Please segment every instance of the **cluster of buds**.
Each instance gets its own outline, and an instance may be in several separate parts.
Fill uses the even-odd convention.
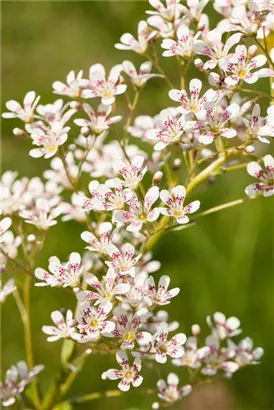
[[[38,280],[36,286],[66,288],[74,294],[76,309],[54,310],[51,315],[54,326],[44,325],[42,329],[50,343],[64,338],[78,348],[93,354],[104,353],[115,355],[120,368],[105,370],[102,379],[119,379],[119,389],[125,391],[142,385],[141,362],[153,360],[161,365],[169,361],[177,367],[188,367],[196,376],[179,389],[179,377],[173,373],[158,382],[159,398],[167,404],[172,404],[190,393],[197,378],[202,381],[220,374],[227,378],[244,366],[258,363],[263,353],[263,348],[254,348],[250,337],[235,343],[234,338],[241,333],[239,320],[234,317],[227,318],[218,312],[206,320],[212,332],[201,346],[199,325],[192,326],[192,336],[188,337],[183,333],[170,334],[177,330],[179,323],[168,321],[168,313],[164,309],[181,290],[177,287],[170,287],[170,277],[164,274],[155,279],[161,263],[152,259],[151,248],[162,232],[190,227],[198,218],[249,198],[274,195],[274,158],[265,151],[262,157],[256,154],[269,149],[274,133],[273,82],[270,95],[247,87],[267,77],[274,79],[274,49],[267,50],[267,38],[273,29],[273,0],[250,0],[245,2],[214,0],[213,7],[224,17],[214,29],[210,28],[210,13],[204,13],[210,5],[208,0],[166,1],[150,0],[149,17],[138,24],[138,38],[126,32],[115,46],[118,50],[133,51],[145,58],[138,71],[128,59],[110,69],[109,75],[101,64],[92,65],[86,78],[83,72],[69,72],[65,82],[53,82],[53,92],[64,98],[42,106],[34,91],[27,92],[22,105],[12,99],[5,104],[8,110],[2,117],[22,120],[23,128],[14,128],[14,135],[28,137],[34,146],[29,153],[32,158],[51,159],[42,177],[19,178],[16,171],[4,171],[1,181],[3,219],[0,223],[1,269],[8,271],[13,264]],[[260,180],[242,189],[247,194],[244,199],[205,210],[193,190],[199,185],[222,173],[237,170],[246,166],[248,174]],[[58,256],[50,256],[48,270],[37,266],[35,256],[43,248],[47,233],[59,221],[73,220],[84,226],[81,236],[87,247],[82,255],[68,248],[68,262],[61,262]],[[35,367],[30,373],[21,362],[7,371],[6,384],[0,388],[3,406],[11,405],[42,367]],[[167,82],[167,106],[153,116],[135,114],[140,95],[148,81]],[[179,67],[181,75],[176,89],[162,68],[157,51],[158,44],[164,58],[169,56]],[[9,293],[17,292],[16,279],[10,278],[1,290],[0,301],[4,302]],[[260,100],[266,96],[271,102],[265,114],[261,114]],[[120,111],[119,101],[125,97],[128,104],[129,116]],[[190,76],[190,66],[198,68],[205,81]],[[154,402],[153,409],[161,405]],[[132,366],[128,357],[133,356]]]

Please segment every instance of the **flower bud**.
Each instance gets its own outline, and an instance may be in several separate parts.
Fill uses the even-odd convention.
[[[257,49],[257,46],[255,45],[253,45],[249,47],[248,50],[248,58],[252,58],[256,53]]]
[[[196,324],[192,325],[191,329],[193,336],[198,337],[200,334],[200,326]]]
[[[81,135],[85,136],[83,137],[88,137],[90,133],[89,128],[87,127],[82,127],[81,130]]]
[[[153,176],[153,185],[158,185],[160,182],[163,176],[163,172],[159,171],[157,171]]]
[[[186,143],[184,143],[183,146],[183,150],[187,152],[189,152],[191,149],[191,145]]]
[[[180,158],[176,158],[173,163],[173,168],[174,170],[178,170],[180,167],[182,162]]]
[[[250,145],[245,148],[245,152],[251,154],[249,153],[254,153],[255,151],[255,147],[252,145]]]
[[[210,176],[208,179],[208,183],[211,184],[213,184],[215,182],[216,178],[215,176]]]
[[[34,234],[30,234],[30,236],[29,234],[27,238],[28,242],[34,242],[36,238]]]
[[[86,354],[89,355],[92,353],[92,349],[91,348],[87,348],[85,351]]]
[[[159,409],[160,405],[158,402],[154,402],[152,405],[152,409],[156,410]]]
[[[72,101],[70,104],[70,108],[78,110],[81,108],[82,104],[80,102],[76,101]]]
[[[103,372],[101,376],[102,380],[107,380],[107,373],[105,372]]]
[[[202,59],[198,58],[194,60],[194,63],[195,67],[199,70],[203,70],[204,63],[203,63]]]
[[[14,128],[13,130],[13,134],[16,136],[22,137],[26,137],[27,135],[27,133],[23,130],[19,128]]]

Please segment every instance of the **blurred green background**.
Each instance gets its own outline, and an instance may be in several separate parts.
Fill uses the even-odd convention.
[[[205,316],[218,310],[241,319],[244,335],[252,337],[256,344],[265,348],[265,355],[261,365],[247,368],[238,372],[228,384],[228,395],[231,399],[230,410],[261,410],[274,409],[273,388],[273,260],[274,256],[273,237],[273,199],[262,198],[202,219],[196,227],[187,230],[166,235],[155,248],[155,258],[162,262],[161,274],[171,275],[173,286],[181,287],[181,294],[167,307],[171,318],[179,320],[181,324],[180,330],[189,334],[191,324],[200,323],[206,336]],[[133,53],[118,51],[113,46],[124,32],[136,33],[138,21],[145,18],[145,10],[149,8],[147,3],[142,1],[84,1],[80,2],[68,1],[7,1],[2,3],[2,110],[7,99],[15,99],[21,101],[26,92],[32,89],[42,96],[41,103],[53,102],[55,98],[51,91],[51,85],[54,80],[64,80],[69,71],[84,68],[86,73],[91,64],[100,62],[109,67],[126,59],[140,63],[145,60]],[[49,344],[41,330],[42,324],[50,324],[50,312],[61,307],[74,308],[74,297],[59,290],[32,288],[32,317],[36,363],[43,363],[47,366],[40,377],[42,392],[46,389],[58,367],[61,342]],[[2,171],[9,169],[18,170],[20,175],[34,176],[41,173],[49,164],[46,160],[29,158],[30,141],[13,137],[12,129],[18,122],[2,121]],[[13,298],[9,297],[2,309],[2,369],[6,370],[12,363],[25,358],[22,327]],[[218,178],[214,184],[203,186],[195,196],[201,200],[204,209],[244,196],[244,188],[251,180],[244,170]],[[38,265],[46,267],[48,256],[56,255],[65,261],[71,251],[83,252],[83,243],[80,239],[82,227],[70,222],[65,224],[59,224],[51,230]],[[114,357],[91,357],[73,386],[72,395],[116,388],[116,382],[101,382],[100,372],[115,365]],[[137,112],[154,115],[170,104],[167,94],[168,89],[163,81],[157,79],[151,81],[143,94]],[[81,409],[149,409],[153,398],[140,395],[138,390],[120,398],[98,400],[82,405]],[[144,370],[145,379],[143,387],[151,387],[160,376],[165,377],[173,366],[158,366]],[[176,82],[177,68],[173,59],[165,59],[164,65]],[[228,407],[204,407],[201,399],[192,410],[221,410]],[[178,369],[182,384],[187,378],[186,370]],[[213,27],[217,17],[210,5],[209,7]],[[179,403],[176,408],[183,408],[183,403]],[[190,71],[189,76],[197,75]],[[273,141],[270,147],[273,154]]]

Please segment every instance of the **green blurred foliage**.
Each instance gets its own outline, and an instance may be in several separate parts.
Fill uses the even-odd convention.
[[[261,365],[245,369],[237,373],[229,383],[236,410],[265,410],[274,408],[273,389],[273,249],[273,200],[263,198],[204,218],[193,228],[180,232],[167,234],[155,247],[155,258],[162,262],[161,274],[171,275],[173,285],[181,287],[181,294],[167,307],[172,319],[181,321],[180,330],[189,334],[192,323],[204,323],[202,330],[206,333],[205,316],[219,310],[241,319],[245,335],[252,337],[257,345],[264,347],[265,355]],[[5,101],[12,98],[20,101],[27,91],[34,89],[42,98],[41,103],[54,101],[50,86],[55,79],[64,80],[69,71],[83,68],[86,72],[91,64],[99,61],[109,67],[126,59],[141,63],[144,59],[131,53],[116,51],[113,46],[125,31],[135,33],[138,21],[145,18],[146,2],[140,1],[84,1],[80,2],[68,1],[10,1],[2,3],[2,108]],[[57,289],[32,288],[32,322],[36,363],[44,363],[46,367],[40,378],[43,393],[58,369],[61,346],[61,341],[50,345],[41,331],[41,325],[50,323],[50,313],[55,309],[74,307],[75,297]],[[2,121],[2,170],[18,170],[20,176],[39,176],[48,165],[48,161],[29,158],[30,141],[12,137],[12,129],[18,122]],[[244,187],[250,182],[250,178],[243,169],[217,178],[214,184],[205,184],[192,196],[201,200],[202,210],[243,196]],[[2,368],[6,369],[9,365],[25,358],[22,327],[13,297],[9,297],[2,310]],[[80,237],[83,227],[71,222],[64,224],[60,223],[51,230],[39,262],[40,266],[46,267],[48,256],[56,255],[65,261],[71,251],[83,252],[84,247]],[[101,382],[100,372],[116,364],[113,356],[91,357],[73,386],[71,394],[75,395],[115,388],[115,382]],[[154,115],[170,104],[167,94],[168,89],[163,81],[156,79],[151,81],[142,96],[137,112]],[[138,391],[118,398],[98,400],[78,407],[84,409],[127,409],[138,404],[138,410],[149,409],[152,398],[139,395]],[[144,369],[144,387],[151,387],[159,377],[165,377],[173,366],[158,366]],[[167,58],[163,63],[178,86],[176,62]],[[188,377],[185,369],[178,369],[182,382]],[[212,29],[217,18],[211,7],[208,11],[213,20]],[[188,76],[196,76],[197,72],[190,72]],[[270,148],[273,153],[273,141]],[[175,408],[182,408],[182,403]]]

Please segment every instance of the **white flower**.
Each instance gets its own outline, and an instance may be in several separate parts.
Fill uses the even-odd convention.
[[[102,104],[107,105],[112,105],[115,101],[115,96],[124,93],[127,87],[125,84],[119,84],[119,80],[120,74],[122,70],[122,66],[118,65],[114,66],[111,70],[108,77],[106,79],[106,73],[103,65],[99,64],[95,64],[90,67],[89,72],[89,80],[82,80],[81,84],[84,89],[82,92],[82,98],[91,98],[100,97]]]
[[[222,137],[229,139],[234,137],[238,134],[236,130],[225,126],[232,118],[236,116],[240,109],[239,104],[233,103],[221,110],[218,110],[218,104],[210,102],[205,105],[206,113],[206,120],[202,123],[197,122],[196,127],[197,130],[204,128],[205,130],[202,134],[198,136],[198,139],[201,144],[209,145],[213,142],[215,137],[220,135]]]
[[[0,303],[3,303],[8,295],[12,293],[17,289],[15,284],[15,280],[13,279],[9,279],[4,285],[2,289],[2,285],[1,283],[0,294]],[[3,263],[2,261],[1,263]]]
[[[247,48],[243,45],[238,45],[234,54],[222,61],[221,68],[223,71],[233,73],[232,75],[225,78],[225,83],[230,86],[235,86],[238,82],[242,80],[250,84],[255,83],[259,78],[258,74],[251,71],[264,65],[267,61],[266,56],[262,55],[258,55],[253,57],[249,62],[247,56]]]
[[[153,336],[152,347],[151,353],[155,353],[155,360],[159,363],[166,363],[167,359],[167,355],[173,358],[179,358],[183,355],[184,351],[182,345],[186,342],[186,337],[184,333],[179,333],[174,336],[168,341],[168,328],[167,324],[162,324],[159,328],[158,332]]]
[[[174,373],[169,373],[168,377],[167,378],[167,383],[162,379],[157,382],[157,387],[159,391],[158,396],[160,399],[170,404],[172,404],[186,396],[191,393],[192,389],[191,385],[186,385],[178,389],[179,380],[178,376]],[[159,407],[159,403],[155,402],[152,406],[153,409],[158,409]]]
[[[107,245],[111,243],[111,238],[112,224],[109,222],[100,223],[98,228],[99,240],[92,232],[86,231],[82,232],[81,237],[82,240],[89,244],[90,245],[85,248],[87,249],[94,252],[98,252],[104,254],[106,253],[106,249]]]
[[[177,111],[183,114],[188,114],[193,113],[196,117],[196,118],[200,119],[204,117],[206,112],[205,108],[205,104],[216,100],[216,92],[212,89],[207,90],[203,96],[199,98],[202,86],[202,82],[198,79],[192,79],[189,84],[190,98],[185,90],[181,90],[173,89],[169,91],[169,97],[173,100],[181,104],[178,108],[177,106]]]
[[[145,285],[145,292],[146,298],[149,302],[150,305],[156,306],[160,306],[165,305],[170,303],[170,299],[176,296],[180,291],[179,287],[168,290],[168,289],[170,282],[170,277],[166,275],[165,275],[160,278],[158,286],[158,290],[156,287],[155,282],[153,277],[151,276],[146,280]]]
[[[138,261],[141,257],[141,253],[140,255],[134,257],[135,251],[134,246],[128,243],[122,245],[121,250],[120,250],[113,244],[109,244],[106,248],[107,253],[111,257],[111,261],[104,262],[119,275],[131,275],[134,271],[134,267]]]
[[[62,119],[61,121],[52,122],[49,127],[41,126],[38,124],[30,129],[33,145],[40,146],[37,148],[31,149],[29,153],[31,157],[35,158],[39,158],[43,156],[47,159],[55,155],[58,150],[59,146],[64,144],[67,140],[68,136],[68,131],[71,129],[68,126],[64,127],[64,123]]]
[[[189,29],[186,25],[182,24],[178,29],[176,34],[177,36],[177,41],[170,39],[164,39],[162,42],[161,47],[167,51],[163,51],[163,56],[168,57],[177,55],[183,57],[188,58],[192,57],[193,53],[193,48],[196,40],[200,34],[199,32],[193,37]]]
[[[60,286],[65,287],[69,286],[71,287],[75,287],[79,285],[79,279],[82,273],[83,273],[84,265],[81,264],[81,256],[77,253],[73,252],[70,256],[68,261],[65,265],[61,264],[60,260],[54,256],[49,259],[49,272],[39,267],[35,269],[35,277],[43,281],[35,284],[37,286]]]
[[[215,312],[213,316],[215,324],[211,320],[210,316],[207,316],[206,320],[212,332],[212,335],[216,338],[222,340],[227,338],[228,337],[232,337],[237,335],[241,333],[242,331],[243,330],[239,329],[240,323],[239,319],[235,317],[229,317],[227,320],[224,314],[219,312]]]
[[[145,196],[143,203],[139,200],[137,196],[135,195],[128,201],[129,209],[128,211],[115,211],[113,215],[113,221],[127,224],[127,229],[130,232],[140,231],[144,223],[156,221],[160,214],[160,208],[155,208],[151,209],[152,206],[157,200],[159,196],[159,188],[153,185],[148,191]]]
[[[156,124],[156,128],[149,129],[146,133],[147,138],[152,140],[156,142],[154,149],[157,151],[162,150],[171,144],[175,144],[181,141],[184,130],[186,127],[185,116],[180,114],[173,108],[169,108],[161,111]]]
[[[10,112],[1,114],[3,118],[18,118],[22,120],[23,122],[28,123],[33,121],[33,119],[34,111],[40,99],[40,96],[36,97],[36,93],[33,91],[29,91],[24,98],[23,102],[23,106],[22,106],[16,101],[15,100],[11,100],[6,103],[6,108],[11,111]]]
[[[253,350],[253,342],[251,338],[247,337],[246,338],[241,340],[238,344],[238,345],[233,342],[232,340],[228,339],[228,354],[230,355],[232,350],[232,354],[234,354],[233,360],[237,363],[240,368],[248,365],[259,364],[260,362],[259,361],[263,355],[264,354],[264,350],[260,347],[258,347]]]
[[[200,201],[196,200],[185,206],[184,207],[184,202],[186,194],[186,190],[184,186],[178,185],[172,189],[170,194],[168,190],[162,190],[160,193],[160,197],[163,202],[169,207],[167,208],[161,207],[161,213],[166,216],[170,216],[175,217],[178,224],[184,224],[189,222],[189,218],[185,215],[187,214],[196,212],[200,206]]]
[[[221,64],[224,58],[228,56],[231,48],[240,41],[242,35],[241,33],[237,33],[230,36],[227,41],[223,45],[222,38],[223,33],[219,29],[215,29],[208,32],[205,37],[205,41],[201,40],[198,40],[195,42],[194,49],[197,54],[201,54],[209,57],[209,60],[204,63],[203,69],[207,70],[208,69],[212,70],[218,65],[216,64]]]
[[[131,383],[135,387],[139,387],[142,383],[143,377],[137,374],[141,371],[141,361],[139,357],[135,359],[132,366],[129,366],[128,357],[125,351],[120,351],[116,353],[116,359],[120,366],[122,370],[110,369],[105,372],[105,377],[111,380],[122,379],[118,385],[118,388],[123,391],[129,391]]]
[[[2,236],[4,232],[6,232],[9,228],[11,226],[12,222],[11,218],[7,217],[3,218],[0,222],[0,236]]]
[[[165,1],[166,5],[165,5],[159,0],[149,0],[150,5],[156,9],[155,11],[150,10],[145,12],[147,13],[147,14],[159,16],[169,22],[173,22],[175,19],[177,16],[178,18],[181,13],[182,7],[180,3],[180,0],[167,0]]]
[[[55,311],[51,313],[51,318],[53,322],[54,322],[56,326],[42,326],[42,331],[46,334],[51,336],[47,338],[47,341],[52,342],[56,341],[62,338],[69,338],[75,331],[75,327],[72,325],[74,324],[72,311],[67,309],[66,316],[65,318],[62,313],[59,311]]]
[[[70,179],[76,180],[79,173],[79,167],[75,163],[74,155],[70,150],[66,156],[64,161],[66,165],[67,171],[65,170],[63,161],[58,157],[54,157],[51,161],[50,165],[51,169],[46,170],[43,174],[44,177],[52,183],[52,180],[60,186],[60,191],[64,188],[68,190],[74,190],[72,183]],[[71,178],[69,179],[67,174],[68,172]]]
[[[150,315],[151,315],[146,308],[138,309],[135,313],[129,312],[119,306],[116,310],[115,315],[115,320],[116,326],[112,333],[113,336],[120,339],[121,343],[120,348],[123,350],[129,349],[133,349],[135,345],[135,340],[140,346],[147,345],[151,342],[151,333],[147,332],[140,329],[147,320]]]
[[[25,222],[34,225],[38,228],[42,230],[46,230],[57,223],[55,219],[61,214],[63,210],[61,205],[54,208],[52,208],[49,201],[45,199],[40,198],[36,199],[35,208],[28,210],[24,210],[19,212],[19,216],[25,220]]]
[[[113,270],[109,269],[106,275],[102,278],[101,282],[94,274],[89,274],[85,276],[85,281],[88,285],[94,289],[93,291],[85,290],[77,293],[77,299],[81,302],[87,301],[94,302],[94,305],[100,304],[105,300],[113,301],[116,297],[118,295],[126,294],[130,289],[130,285],[127,283],[121,283],[117,282],[117,274]]]
[[[108,337],[111,337],[111,333],[115,327],[115,323],[111,321],[106,320],[108,315],[112,309],[112,304],[109,300],[105,300],[96,308],[91,306],[89,302],[83,304],[77,317],[79,333],[73,333],[72,338],[80,343],[84,343],[90,341],[95,341],[99,339],[100,335]]]
[[[136,88],[141,88],[145,86],[146,82],[150,79],[156,77],[163,77],[163,75],[151,73],[152,65],[151,61],[147,61],[141,64],[139,73],[137,73],[136,69],[133,63],[127,60],[122,63],[123,69],[123,70],[130,78],[134,86],[138,87]]]
[[[139,22],[138,27],[138,36],[137,40],[131,35],[133,34],[127,33],[123,34],[120,39],[121,43],[119,43],[115,44],[115,48],[121,50],[130,50],[134,51],[139,54],[143,54],[146,52],[149,42],[149,41],[153,39],[157,33],[149,28],[147,22],[143,20]]]
[[[31,379],[37,375],[38,373],[44,369],[44,365],[38,365],[29,371],[26,364],[24,361],[19,361],[16,366],[11,366],[11,368],[7,370],[5,377],[5,384],[0,383],[0,398],[4,407],[8,407],[14,404],[18,396],[22,393],[26,386],[30,383]]]
[[[210,348],[207,346],[200,348],[197,347],[197,338],[193,336],[192,336],[187,339],[183,356],[179,359],[175,359],[171,362],[177,366],[185,366],[189,367],[193,369],[199,368],[201,365],[201,360],[203,360],[206,356],[210,354]]]
[[[6,231],[0,236],[0,240],[1,248],[9,258],[14,259],[17,257],[18,252],[18,248],[21,244],[22,242],[22,238],[21,236],[17,236],[15,237],[12,231]],[[6,264],[8,260],[8,259],[2,252],[1,255],[1,259],[0,270],[6,269],[5,268]]]
[[[206,338],[206,344],[210,349],[210,354],[206,355],[204,359],[205,366],[201,370],[201,374],[208,376],[215,376],[220,369],[225,372],[228,377],[233,373],[237,371],[239,368],[238,364],[233,361],[228,359],[233,359],[234,353],[233,351],[229,351],[226,349],[220,349],[220,340],[212,335]]]
[[[185,16],[191,21],[189,22],[195,22],[195,23],[200,21],[204,15],[202,12],[205,7],[209,1],[210,0],[187,0],[186,2],[187,8],[186,6],[182,6],[182,11]]]
[[[181,24],[180,23],[180,20],[178,20],[173,24],[164,19],[159,15],[155,15],[150,16],[147,20],[147,23],[155,29],[157,30],[159,36],[163,38],[172,38],[174,35],[174,27],[175,25],[175,30],[178,25],[177,23]]]
[[[266,143],[271,143],[265,136],[274,137],[274,130],[273,117],[274,111],[272,106],[268,108],[268,117],[264,118],[260,117],[260,112],[261,110],[259,104],[255,104],[252,111],[251,117],[251,121],[249,121],[245,118],[242,119],[244,123],[247,128],[247,133],[248,137],[253,138],[258,138],[261,142]]]
[[[100,135],[103,131],[108,130],[111,125],[120,121],[121,121],[122,117],[120,116],[115,116],[107,119],[112,110],[111,106],[102,104],[98,106],[97,114],[89,104],[83,103],[83,108],[87,115],[88,115],[89,119],[75,119],[74,122],[77,125],[81,127],[89,127],[95,135]]]
[[[274,158],[269,154],[263,158],[265,168],[265,172],[262,168],[257,162],[250,162],[247,166],[247,170],[250,175],[259,179],[260,182],[249,185],[245,190],[246,194],[251,197],[263,192],[263,196],[266,197],[270,196],[274,194]]]
[[[82,96],[82,92],[80,84],[81,84],[83,73],[82,69],[77,75],[76,75],[74,71],[70,71],[66,78],[67,82],[67,84],[63,83],[59,81],[55,81],[53,84],[54,93],[57,94],[64,95],[68,96],[72,98],[79,98]]]
[[[120,161],[114,163],[113,166],[115,170],[119,175],[123,177],[124,181],[122,181],[122,184],[126,187],[133,189],[135,189],[143,178],[147,170],[146,166],[143,167],[144,160],[144,156],[138,155],[132,159],[130,163],[126,162],[127,163]]]

